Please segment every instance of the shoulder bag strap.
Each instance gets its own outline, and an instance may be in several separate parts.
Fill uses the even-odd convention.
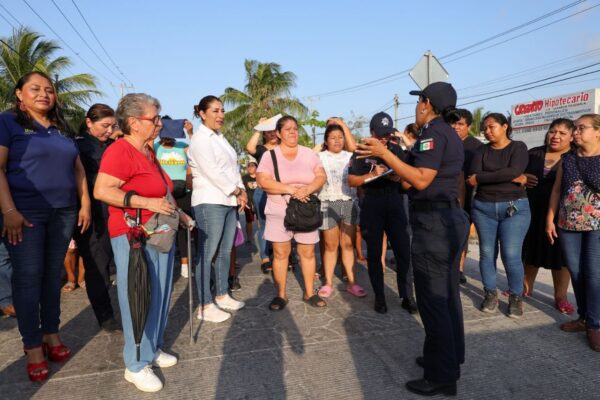
[[[278,182],[281,182],[280,175],[279,175],[277,159],[275,154],[275,150],[274,149],[269,151],[271,156],[274,168],[275,177]]]

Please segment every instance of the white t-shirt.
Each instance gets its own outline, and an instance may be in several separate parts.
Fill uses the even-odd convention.
[[[348,184],[348,171],[349,163],[352,153],[343,150],[339,153],[332,153],[328,151],[322,151],[318,153],[326,173],[327,177],[327,181],[320,192],[318,196],[321,201],[352,200],[356,198],[356,188],[351,188]]]

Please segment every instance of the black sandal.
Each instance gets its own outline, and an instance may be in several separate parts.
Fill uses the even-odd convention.
[[[328,304],[325,301],[316,294],[307,299],[303,298],[304,303],[305,302],[313,307],[319,308],[324,307]]]
[[[269,262],[263,262],[261,265],[261,269],[264,275],[265,274],[269,274],[272,270],[272,265],[271,261],[267,261]]]
[[[284,309],[288,302],[288,300],[280,297],[275,297],[270,303],[268,308],[272,311],[280,311]]]

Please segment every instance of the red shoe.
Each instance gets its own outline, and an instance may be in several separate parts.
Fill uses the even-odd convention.
[[[33,382],[38,382],[45,381],[48,376],[48,364],[46,360],[36,363],[27,363],[26,366],[27,372],[29,379]],[[23,352],[27,355],[27,351],[25,348]],[[34,349],[29,349],[30,351]]]
[[[562,313],[562,314],[569,315],[574,314],[575,310],[572,304],[571,304],[566,300],[560,300],[555,302],[555,307],[558,311]]]
[[[70,358],[71,351],[68,347],[63,344],[60,344],[56,346],[50,346],[45,341],[43,344],[43,349],[44,353],[50,361],[60,363],[65,362]]]

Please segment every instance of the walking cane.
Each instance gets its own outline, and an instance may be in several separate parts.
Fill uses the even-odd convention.
[[[190,344],[194,344],[193,333],[193,296],[192,273],[192,268],[193,264],[191,244],[191,240],[192,230],[195,226],[195,221],[190,221],[187,231],[187,243],[188,265],[188,283],[189,303],[188,301],[189,309],[189,317],[190,333],[189,331],[190,339]]]

